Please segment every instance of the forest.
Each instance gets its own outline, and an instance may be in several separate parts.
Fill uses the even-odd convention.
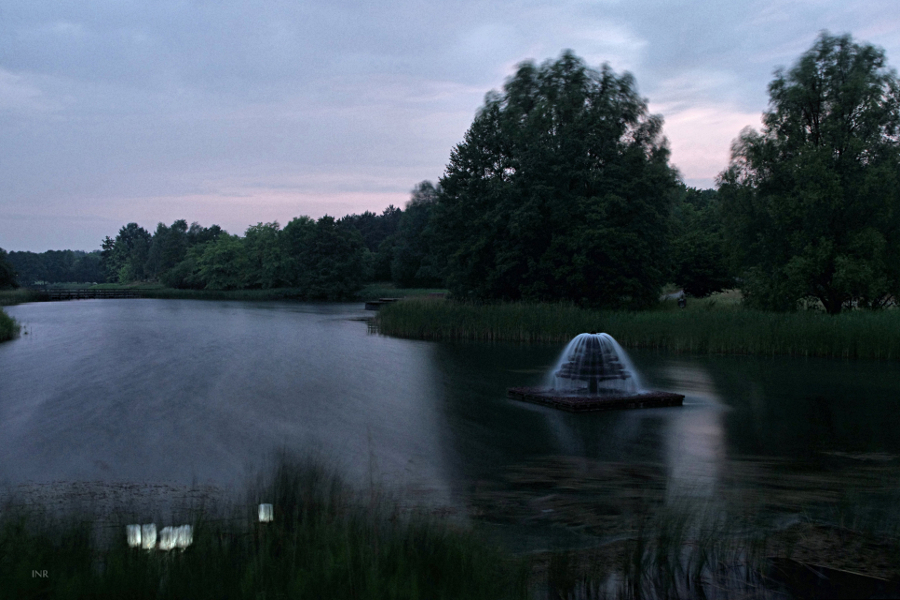
[[[454,299],[473,301],[572,302],[588,308],[639,309],[656,304],[664,285],[673,284],[695,298],[738,287],[749,307],[779,311],[815,306],[833,315],[849,308],[879,309],[894,304],[900,290],[900,85],[881,48],[824,32],[789,70],[779,69],[769,87],[770,102],[761,132],[745,129],[734,142],[730,164],[718,177],[716,190],[687,188],[670,162],[661,116],[650,114],[631,74],[617,74],[607,65],[593,70],[570,51],[542,64],[523,62],[501,91],[490,91],[461,143],[454,147],[440,181],[416,184],[405,207],[315,220],[301,215],[282,226],[276,222],[251,225],[240,235],[182,220],[149,231],[133,222],[103,240],[101,252],[10,252],[7,259],[19,285],[67,281],[119,282],[156,281],[173,288],[217,290],[299,288],[306,299],[348,300],[368,281],[390,281],[399,287],[444,287]]]

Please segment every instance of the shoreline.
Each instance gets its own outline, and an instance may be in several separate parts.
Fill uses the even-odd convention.
[[[600,330],[609,333],[624,347],[698,354],[729,354],[893,360],[900,360],[900,310],[855,311],[833,316],[817,312],[774,313],[745,308],[736,303],[719,302],[715,299],[695,300],[685,309],[679,309],[672,303],[661,303],[659,308],[640,312],[583,309],[572,304],[520,303],[474,304],[432,299],[411,299],[382,307],[375,319],[382,335],[421,340],[502,341],[529,343],[564,343],[581,333]]]

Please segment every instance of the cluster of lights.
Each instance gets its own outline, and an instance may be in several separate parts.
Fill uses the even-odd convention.
[[[176,527],[168,526],[157,532],[156,525],[151,523],[142,525],[126,525],[126,532],[127,542],[130,547],[150,550],[157,549],[167,551],[177,548],[184,549],[191,545],[193,541],[193,531],[191,525],[184,525]]]
[[[128,547],[150,550],[156,549],[167,551],[177,548],[184,549],[191,545],[193,541],[193,530],[191,525],[184,525],[176,527],[168,526],[158,532],[155,523],[140,525],[135,524],[126,526],[126,534]],[[258,513],[259,522],[265,523],[274,521],[274,510],[272,504],[259,504]]]

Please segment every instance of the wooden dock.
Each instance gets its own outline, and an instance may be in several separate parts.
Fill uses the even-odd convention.
[[[48,289],[40,291],[42,299],[50,301],[58,301],[88,299],[108,299],[141,298],[140,294],[134,291],[128,290],[94,289],[86,288],[80,288],[76,289]]]
[[[583,412],[609,410],[666,407],[683,405],[684,395],[666,392],[652,391],[644,393],[631,395],[607,395],[593,396],[574,394],[565,394],[549,388],[530,387],[508,388],[508,395],[514,399],[552,407],[570,412]]]
[[[379,298],[379,299],[365,302],[365,310],[376,310],[380,309],[383,305],[401,300],[401,298]]]

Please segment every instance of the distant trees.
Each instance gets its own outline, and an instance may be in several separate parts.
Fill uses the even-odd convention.
[[[380,215],[367,211],[360,215],[354,214],[343,217],[338,222],[339,226],[352,228],[359,232],[369,253],[368,257],[371,267],[371,279],[378,281],[389,281],[392,277],[391,272],[397,233],[401,219],[402,210],[390,204]]]
[[[436,238],[432,229],[437,225],[431,221],[441,190],[440,185],[436,186],[428,181],[422,181],[413,189],[411,198],[401,216],[398,229],[394,239],[393,255],[391,263],[391,280],[400,287],[433,287],[443,285],[443,274],[440,269],[439,262],[433,250]]]
[[[7,252],[0,247],[0,289],[14,288],[19,287],[17,280],[15,269],[9,260]]]
[[[58,283],[63,282],[105,282],[105,275],[101,266],[100,251],[89,252],[67,250],[55,251],[51,250],[42,253],[26,252],[10,252],[7,256],[9,263],[17,275],[17,284],[23,286],[31,286],[38,282]]]
[[[596,306],[641,307],[655,302],[664,279],[670,198],[678,177],[670,166],[660,117],[649,114],[630,74],[618,76],[606,65],[598,71],[587,68],[580,59],[567,51],[556,61],[542,64],[522,63],[501,93],[490,92],[461,144],[452,151],[433,214],[437,256],[444,256],[448,285],[458,298],[572,300]]]
[[[338,299],[350,297],[360,289],[369,276],[366,248],[361,234],[354,228],[326,216],[317,221],[304,217],[294,219],[282,230],[277,222],[257,224],[249,227],[243,237],[229,234],[216,225],[205,229],[196,223],[188,227],[185,220],[178,220],[168,227],[160,223],[152,236],[134,222],[122,227],[115,239],[107,237],[103,243],[103,262],[112,279],[121,283],[157,279],[169,287],[224,290],[285,287],[300,287],[300,294],[310,299]]]
[[[856,44],[849,35],[835,36],[824,33],[788,72],[779,70],[769,87],[771,109],[765,113],[762,133],[746,129],[734,144],[730,167],[720,175],[720,195],[729,243],[741,269],[742,287],[746,300],[757,307],[790,311],[801,298],[819,299],[827,312],[834,314],[851,305],[876,308],[900,296],[900,85],[895,72],[887,67],[884,51],[868,44]]]
[[[687,293],[695,297],[701,297],[736,286],[729,260],[722,222],[719,197],[716,190],[700,190],[680,185],[676,192],[672,212],[669,250],[672,269],[670,279]]]

